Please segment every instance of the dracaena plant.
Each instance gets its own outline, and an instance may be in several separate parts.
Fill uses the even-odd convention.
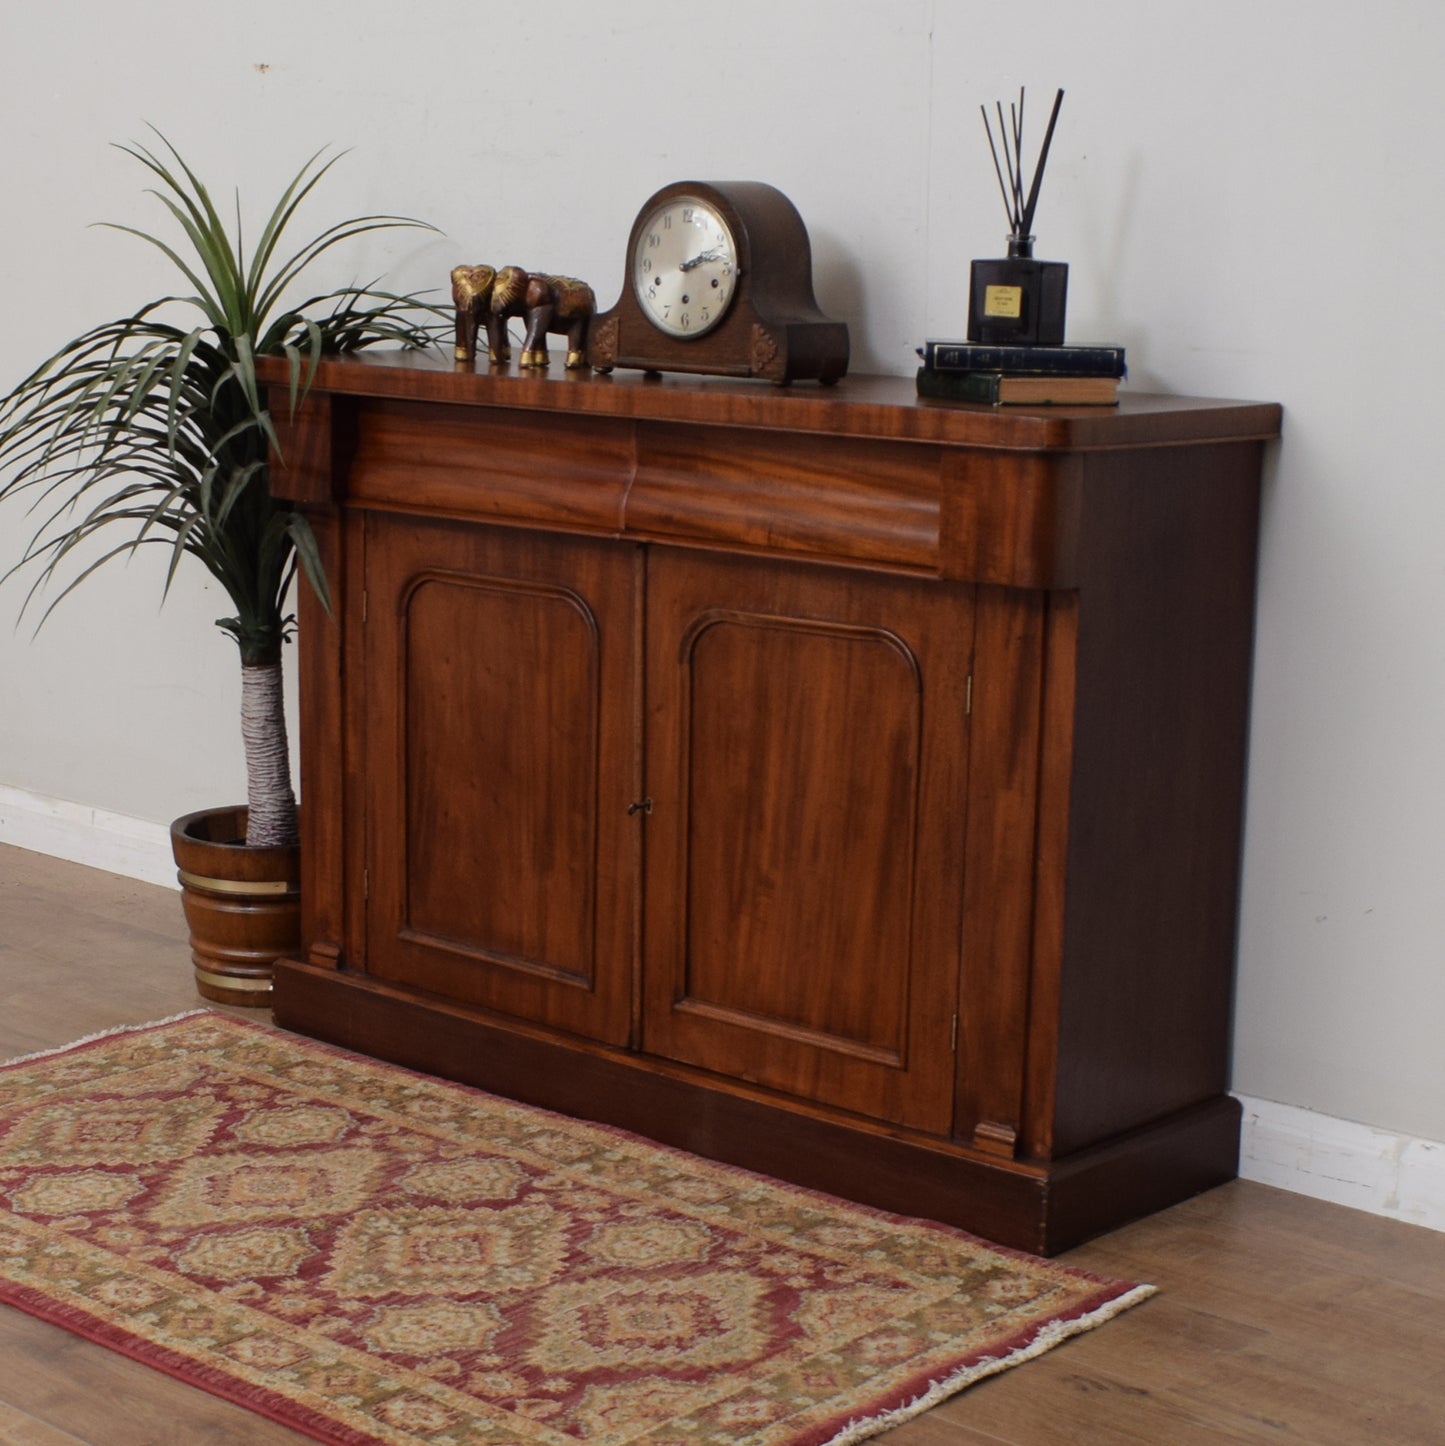
[[[126,225],[112,226],[161,250],[178,273],[179,290],[70,340],[0,400],[0,502],[25,494],[37,519],[32,539],[8,574],[34,573],[21,612],[54,591],[38,620],[104,563],[153,543],[170,549],[166,593],[184,557],[197,559],[225,590],[235,614],[217,623],[239,645],[249,813],[247,844],[292,843],[297,837],[296,801],[291,786],[281,675],[281,650],[295,627],[287,600],[298,569],[329,609],[327,583],[308,520],[269,490],[269,457],[276,438],[255,363],[262,355],[287,357],[293,406],[321,355],[388,343],[411,347],[429,344],[437,335],[438,311],[419,297],[351,285],[294,300],[316,262],[334,247],[373,230],[426,224],[393,214],[361,216],[330,225],[298,246],[288,236],[296,211],[339,158],[314,154],[289,183],[248,251],[237,198],[234,233],[228,231],[201,180],[162,135],[162,156],[137,143],[118,147],[154,175],[148,194],[161,202],[182,234],[174,243]]]

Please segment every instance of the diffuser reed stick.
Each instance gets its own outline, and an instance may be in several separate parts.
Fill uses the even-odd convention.
[[[1026,200],[1022,153],[1025,91],[1021,86],[1018,102],[1010,104],[1010,122],[1006,124],[1001,102],[996,102],[1000,142],[996,144],[986,106],[980,108],[1013,237],[1021,239],[1032,236],[1032,224],[1057,119],[1064,93],[1061,88],[1057,92]],[[1003,152],[1002,162],[999,156],[999,143]]]

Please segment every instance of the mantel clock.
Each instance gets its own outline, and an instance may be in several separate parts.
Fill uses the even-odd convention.
[[[589,336],[588,360],[601,373],[616,367],[762,378],[781,384],[805,378],[832,384],[847,371],[849,348],[847,325],[825,318],[813,297],[810,240],[800,214],[784,194],[764,182],[682,182],[663,187],[642,206],[632,228],[627,247],[622,293],[615,307],[595,320]]]

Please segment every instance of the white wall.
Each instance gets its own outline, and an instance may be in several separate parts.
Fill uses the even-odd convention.
[[[371,245],[353,261],[359,275],[390,265],[402,285],[440,281],[458,259],[513,260],[588,276],[605,306],[616,297],[630,218],[655,187],[680,177],[769,179],[791,195],[810,225],[823,308],[851,323],[856,370],[906,373],[922,337],[962,331],[968,259],[998,253],[1005,226],[976,108],[1027,83],[1036,122],[1057,84],[1068,91],[1037,221],[1041,254],[1071,262],[1070,338],[1126,342],[1134,388],[1282,400],[1287,433],[1267,476],[1234,1078],[1240,1092],[1435,1141],[1445,1140],[1445,570],[1445,498],[1435,413],[1441,358],[1445,11],[1436,1],[1196,0],[731,0],[727,6],[643,7],[592,0],[557,5],[324,3],[23,5],[4,0],[0,87],[6,225],[0,229],[0,387],[66,338],[167,285],[154,260],[124,236],[85,228],[97,218],[157,225],[139,170],[106,143],[141,136],[147,119],[171,135],[219,191],[237,183],[259,206],[318,145],[352,146],[312,215],[318,224],[360,210],[399,210],[433,219],[446,238]],[[233,656],[210,625],[224,600],[191,578],[158,616],[159,568],[139,562],[66,603],[34,643],[24,629],[0,628],[0,786],[160,821],[241,792]],[[24,519],[0,509],[0,565],[18,549]]]

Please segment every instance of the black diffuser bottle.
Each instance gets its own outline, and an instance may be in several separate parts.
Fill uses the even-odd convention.
[[[1058,345],[1064,342],[1068,264],[1034,259],[1032,225],[1041,182],[1063,93],[1058,90],[1028,196],[1025,200],[1021,153],[1024,95],[1022,88],[1017,106],[1011,104],[1011,125],[1005,124],[1001,103],[997,107],[1005,158],[1001,163],[986,109],[981,108],[1011,227],[1007,258],[972,262],[967,339],[975,344]]]

